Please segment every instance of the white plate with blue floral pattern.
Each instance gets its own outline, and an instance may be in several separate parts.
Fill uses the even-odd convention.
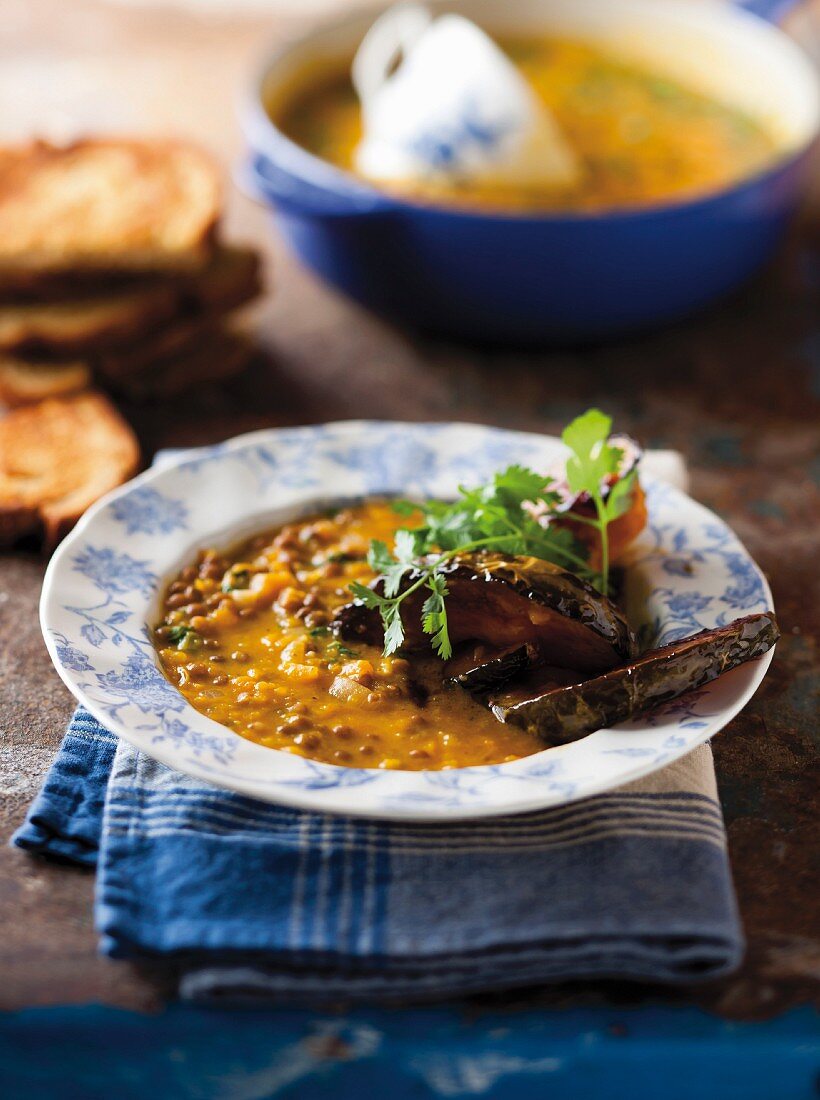
[[[79,701],[109,729],[173,769],[262,800],[340,814],[423,821],[466,819],[535,810],[603,792],[662,767],[714,735],[745,705],[762,680],[773,652],[637,720],[595,733],[571,744],[501,765],[424,772],[346,768],[313,761],[252,743],[193,709],[159,669],[150,636],[165,584],[201,546],[227,546],[243,536],[342,500],[383,493],[448,498],[460,484],[485,480],[497,469],[515,461],[546,470],[564,451],[558,439],[464,424],[345,422],[312,427],[262,431],[183,456],[148,471],[106,497],[90,510],[56,552],[45,579],[41,608],[44,637],[58,672]],[[627,569],[627,601],[630,618],[648,644],[661,644],[773,606],[765,579],[738,539],[719,518],[672,487],[644,476],[650,523],[633,547]]]

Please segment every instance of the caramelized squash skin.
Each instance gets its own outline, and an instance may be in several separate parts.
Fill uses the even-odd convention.
[[[454,559],[441,568],[447,580],[447,604],[449,632],[452,643],[483,642],[495,648],[528,646],[540,661],[588,672],[602,671],[633,655],[635,641],[623,616],[613,603],[585,582],[557,565],[531,557],[504,557],[493,554],[467,554]],[[378,644],[383,635],[379,613],[356,602],[338,611],[333,625],[342,638]],[[421,607],[426,594],[421,590],[408,596],[401,606],[406,650],[430,650],[430,637],[421,630]],[[402,583],[407,589],[419,575],[410,571]]]
[[[761,656],[774,646],[780,635],[774,613],[767,612],[743,617],[723,627],[704,631],[645,653],[638,658],[600,676],[588,679],[573,678],[563,669],[540,668],[523,680],[489,696],[488,704],[497,718],[541,737],[549,745],[566,744],[594,731],[632,718],[715,679],[723,673]]]

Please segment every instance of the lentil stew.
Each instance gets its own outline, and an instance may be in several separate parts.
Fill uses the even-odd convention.
[[[392,541],[396,530],[413,522],[382,500],[372,500],[257,535],[225,553],[206,548],[167,588],[155,640],[163,670],[193,707],[243,736],[262,745],[342,766],[419,770],[484,765],[512,760],[543,750],[544,742],[534,733],[500,723],[464,690],[443,680],[443,664],[436,656],[384,657],[379,647],[361,643],[351,646],[335,638],[328,627],[335,610],[350,600],[349,583],[368,583],[375,577],[366,557],[371,538]]]

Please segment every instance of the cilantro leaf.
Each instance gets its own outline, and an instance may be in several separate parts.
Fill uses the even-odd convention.
[[[412,567],[414,563],[414,558],[416,554],[416,540],[412,531],[405,529],[401,529],[396,532],[394,547],[395,555],[399,562],[408,566]]]
[[[620,517],[629,509],[632,499],[632,493],[637,475],[637,471],[633,469],[627,475],[616,480],[610,487],[606,499],[606,511],[607,517],[610,522]]]
[[[566,466],[567,483],[574,494],[587,494],[594,503],[597,517],[596,521],[584,520],[599,528],[601,567],[599,582],[600,589],[607,594],[609,574],[609,542],[607,528],[610,522],[626,512],[629,507],[636,474],[634,470],[622,478],[618,477],[623,457],[623,450],[609,442],[612,420],[598,409],[591,409],[575,420],[563,431],[562,438],[571,451]]]
[[[364,604],[367,608],[380,609],[387,601],[382,596],[373,589],[358,582],[354,582],[349,586],[352,594]]]
[[[405,561],[397,561],[383,541],[374,540],[371,544],[368,556],[368,563],[375,572],[384,578],[384,588],[385,596],[392,599],[398,592],[404,575],[412,566],[412,558],[407,556]]]
[[[191,627],[186,625],[179,624],[171,626],[159,628],[158,633],[164,639],[176,645],[179,650],[187,651],[198,648],[202,640],[201,635]]]
[[[389,656],[400,648],[404,640],[404,629],[401,617],[401,604],[397,602],[382,607],[382,616],[385,629],[384,640],[384,654]]]
[[[513,464],[493,477],[493,487],[495,495],[519,504],[527,500],[536,501],[543,493],[547,479],[542,475],[522,466]]]
[[[596,409],[591,409],[568,425],[562,434],[562,440],[572,453],[566,463],[567,480],[572,493],[588,493],[592,498],[601,491],[602,484],[609,475],[617,474],[622,454],[621,450],[608,443],[612,425],[612,419]]]
[[[371,540],[367,558],[368,563],[373,570],[378,573],[382,573],[394,563],[394,558],[386,543],[380,540]]]
[[[432,635],[432,647],[444,661],[452,657],[452,646],[449,636],[447,616],[445,601],[447,590],[446,578],[441,573],[432,573],[427,581],[430,594],[425,600],[422,607],[422,626],[425,633]]]

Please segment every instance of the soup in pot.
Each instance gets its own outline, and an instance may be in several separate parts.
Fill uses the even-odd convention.
[[[776,142],[764,125],[746,114],[689,89],[659,73],[645,70],[581,42],[552,39],[504,40],[500,43],[553,115],[582,164],[581,182],[565,188],[540,189],[456,182],[441,183],[409,181],[395,189],[411,198],[463,206],[514,211],[589,211],[636,207],[705,194],[750,176],[766,167],[776,157]],[[361,109],[349,77],[349,64],[345,69],[321,74],[272,113],[275,123],[295,142],[338,167],[354,172],[354,152],[361,137]]]

